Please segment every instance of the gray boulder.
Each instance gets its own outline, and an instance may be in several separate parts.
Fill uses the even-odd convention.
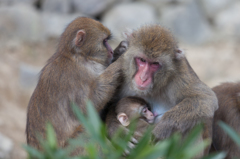
[[[42,13],[41,16],[41,22],[43,26],[43,33],[45,38],[46,36],[46,39],[53,38],[59,38],[62,33],[69,23],[79,16],[84,16],[80,14],[77,14],[61,15],[54,13]]]
[[[216,28],[220,35],[222,39],[230,38],[234,38],[236,35],[239,36],[240,36],[240,2],[236,2],[225,10],[221,12],[216,16],[215,23]]]
[[[237,0],[202,0],[200,1],[205,13],[208,17],[213,18],[221,11],[225,9],[235,2]]]
[[[43,39],[44,39],[42,32],[43,32],[39,13],[32,6],[28,5],[22,5],[18,4],[20,5],[8,6],[1,6],[0,9],[0,34],[2,38],[6,37],[8,38],[12,38],[21,40],[32,41],[37,41]]]
[[[0,133],[0,159],[4,159],[9,158],[11,152],[13,148],[13,142],[7,137]]]
[[[182,4],[187,3],[193,0],[137,0],[139,1],[146,2],[151,4],[157,7],[162,7],[166,5],[173,4]]]
[[[112,5],[118,1],[119,0],[71,0],[72,2],[72,7],[75,12],[79,12],[90,16],[95,16],[101,13],[111,6]]]
[[[35,4],[37,0],[0,0],[0,6],[3,5],[14,5],[18,3],[19,3],[27,5],[34,5],[34,2]]]
[[[157,21],[156,13],[154,9],[151,5],[144,3],[139,3],[135,2],[137,3],[132,3],[122,4],[114,7],[110,10],[104,14],[102,23],[103,22],[113,33],[114,37],[116,37],[118,41],[121,37],[121,33],[127,29],[125,28],[135,29],[145,24],[153,23]]]
[[[174,34],[178,39],[186,43],[195,44],[201,44],[207,42],[212,39],[213,32],[211,27],[198,4],[199,1],[191,1],[191,2],[184,5],[169,5],[168,7],[162,8],[161,7],[160,14],[161,15],[159,20],[162,25],[168,27]]]
[[[71,1],[69,0],[44,0],[42,4],[43,11],[54,13],[66,14],[71,12]]]
[[[34,88],[36,85],[38,80],[38,76],[39,78],[41,68],[36,68],[36,67],[24,64],[21,64],[19,69],[20,75],[20,85],[24,88]]]

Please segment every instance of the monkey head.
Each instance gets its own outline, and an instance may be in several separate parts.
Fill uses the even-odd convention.
[[[86,60],[91,60],[99,63],[105,66],[108,66],[111,62],[113,58],[113,51],[111,47],[108,42],[111,38],[111,34],[110,30],[97,21],[89,18],[79,17],[80,18],[76,18],[73,22],[68,25],[61,37],[60,40],[58,49],[64,54],[67,54],[64,56],[73,57],[80,57],[76,55],[80,54]],[[68,55],[70,51],[71,55]],[[76,56],[71,56],[74,55]]]
[[[124,55],[124,62],[123,66],[124,72],[128,82],[138,95],[145,94],[152,94],[152,91],[157,90],[151,88],[162,88],[167,85],[174,73],[178,68],[179,62],[184,56],[183,52],[179,48],[178,50],[177,43],[171,33],[167,30],[158,25],[154,25],[150,26],[146,26],[132,32],[125,33],[126,40],[129,44],[128,49]]]
[[[117,118],[122,125],[126,127],[127,126],[129,125],[131,120],[135,119],[144,120],[150,124],[154,123],[155,117],[151,111],[150,112],[149,107],[147,103],[142,99],[137,97],[126,97],[119,101],[119,102],[116,108]]]

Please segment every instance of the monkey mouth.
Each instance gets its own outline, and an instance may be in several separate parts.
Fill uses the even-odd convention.
[[[148,79],[145,81],[140,80],[136,81],[136,86],[137,84],[138,89],[143,90],[144,90],[148,89],[150,84],[151,84],[151,79]]]
[[[148,120],[149,125],[150,124],[153,124],[155,119],[153,118],[154,119]]]

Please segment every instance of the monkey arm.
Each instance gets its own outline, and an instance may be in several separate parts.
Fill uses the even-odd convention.
[[[92,87],[88,96],[88,99],[93,102],[94,105],[98,112],[102,109],[104,108],[104,107],[110,100],[114,94],[116,89],[120,84],[120,82],[119,82],[122,70],[122,58],[119,58],[116,62],[112,63],[96,80],[92,85]]]
[[[169,137],[175,132],[179,132],[183,135],[187,135],[185,134],[190,131],[196,124],[203,122],[204,124],[204,133],[207,137],[211,137],[212,128],[210,123],[212,123],[214,113],[216,109],[217,105],[217,99],[216,101],[214,95],[210,96],[206,95],[198,95],[196,96],[192,96],[184,99],[179,103],[171,109],[164,114],[160,120],[156,125],[153,131],[153,135],[155,136],[157,141],[165,139]]]

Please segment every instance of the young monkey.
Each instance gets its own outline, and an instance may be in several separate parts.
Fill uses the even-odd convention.
[[[148,103],[143,99],[141,98],[129,96],[129,97],[122,98],[116,105],[115,108],[115,112],[114,109],[110,109],[112,110],[107,116],[108,120],[115,121],[108,124],[107,125],[107,126],[109,130],[109,135],[112,136],[114,135],[114,131],[116,127],[120,127],[123,126],[126,130],[129,127],[131,120],[136,119],[137,123],[136,128],[134,134],[134,138],[138,140],[139,140],[150,125],[148,124],[153,124],[154,122],[155,117],[152,112],[148,109],[149,107]]]

